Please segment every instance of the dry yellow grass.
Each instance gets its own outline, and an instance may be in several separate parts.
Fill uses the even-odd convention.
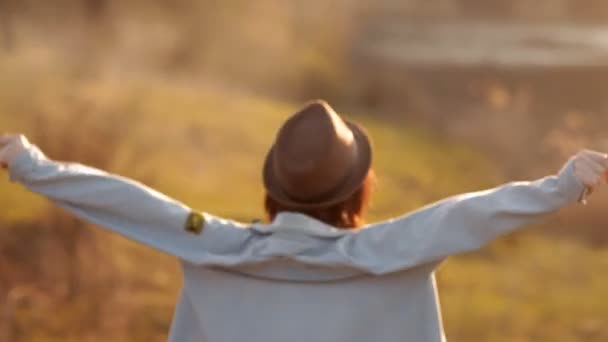
[[[264,154],[281,122],[297,105],[212,88],[159,81],[107,82],[73,79],[60,72],[22,68],[14,61],[0,62],[0,74],[8,80],[0,85],[0,124],[3,128],[41,135],[32,118],[44,118],[54,125],[43,139],[53,146],[45,146],[53,158],[97,162],[109,160],[108,169],[143,181],[199,209],[219,215],[246,220],[260,217],[262,192],[259,172]],[[1,179],[0,185],[0,219],[4,226],[0,230],[0,285],[0,303],[12,310],[0,326],[16,341],[165,341],[181,278],[174,260],[118,237],[87,228],[96,234],[83,240],[89,248],[75,253],[82,261],[69,269],[60,263],[62,252],[51,233],[59,227],[49,227],[46,202]],[[605,341],[608,337],[607,318],[608,276],[601,273],[608,267],[606,251],[590,249],[576,242],[531,235],[523,235],[499,242],[476,254],[450,259],[439,271],[438,278],[447,332],[452,341]],[[402,214],[423,204],[448,195],[495,185],[502,180],[499,171],[473,149],[440,138],[419,128],[386,122],[366,113],[351,113],[370,129],[377,151],[375,165],[381,179],[371,216],[375,220]],[[64,293],[69,272],[78,272],[79,289],[69,297]],[[102,140],[106,136],[119,142],[110,150]],[[103,153],[111,153],[110,158],[97,158]]]

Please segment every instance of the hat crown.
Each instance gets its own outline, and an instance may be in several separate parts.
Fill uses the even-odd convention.
[[[356,148],[353,133],[342,119],[326,102],[317,101],[309,104],[290,118],[279,131],[275,145],[275,155],[274,164],[275,172],[282,186],[290,196],[299,200],[308,201],[320,198],[337,187],[348,174],[354,161]]]
[[[277,201],[294,209],[317,208],[332,205],[344,200],[358,189],[366,177],[371,165],[371,147],[369,139],[363,128],[354,123],[343,120],[325,101],[317,100],[308,104],[289,118],[280,129],[275,141],[266,158],[263,175],[265,188],[270,196]]]

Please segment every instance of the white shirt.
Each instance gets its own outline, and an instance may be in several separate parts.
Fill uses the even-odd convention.
[[[236,342],[322,341],[341,342],[397,341],[432,342],[445,341],[433,271],[447,256],[477,249],[492,240],[578,200],[585,187],[574,175],[572,162],[567,163],[558,176],[550,176],[534,182],[513,182],[491,190],[452,197],[396,219],[370,225],[355,231],[340,230],[299,213],[280,213],[272,224],[242,224],[203,213],[199,216],[186,206],[136,182],[79,164],[54,162],[46,158],[35,146],[20,155],[10,166],[11,180],[20,182],[32,191],[43,195],[79,217],[179,258],[184,272],[184,285],[176,308],[169,341]],[[187,224],[194,217],[204,218],[193,230]]]

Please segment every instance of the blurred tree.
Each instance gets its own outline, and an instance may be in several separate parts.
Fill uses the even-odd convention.
[[[106,14],[108,6],[108,0],[84,0],[84,6],[86,14],[88,19],[94,21],[98,21],[102,19]]]
[[[479,15],[485,17],[508,16],[512,9],[513,3],[512,1],[497,1],[475,0],[458,0],[459,6],[464,14],[470,14],[474,16]]]
[[[13,18],[13,7],[10,0],[0,0],[0,29],[1,43],[4,49],[8,51],[13,50],[15,42],[15,38]]]
[[[516,19],[544,20],[542,19],[551,20],[565,20],[572,16],[570,8],[573,2],[569,0],[546,0],[530,2],[531,1],[523,1],[519,0],[512,3],[511,16]]]
[[[570,10],[571,15],[575,16],[580,19],[585,20],[589,20],[598,21],[603,24],[608,16],[608,3],[604,0],[588,0],[584,1],[571,1],[569,10]]]

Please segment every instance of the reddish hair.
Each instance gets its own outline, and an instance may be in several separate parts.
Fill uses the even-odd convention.
[[[371,168],[366,178],[358,190],[345,200],[339,203],[327,207],[315,209],[299,209],[280,204],[267,193],[265,196],[265,209],[267,217],[272,222],[278,213],[285,211],[301,213],[307,215],[332,226],[343,229],[352,229],[359,228],[365,224],[364,217],[369,206],[373,190],[375,186],[376,180],[375,172]]]

